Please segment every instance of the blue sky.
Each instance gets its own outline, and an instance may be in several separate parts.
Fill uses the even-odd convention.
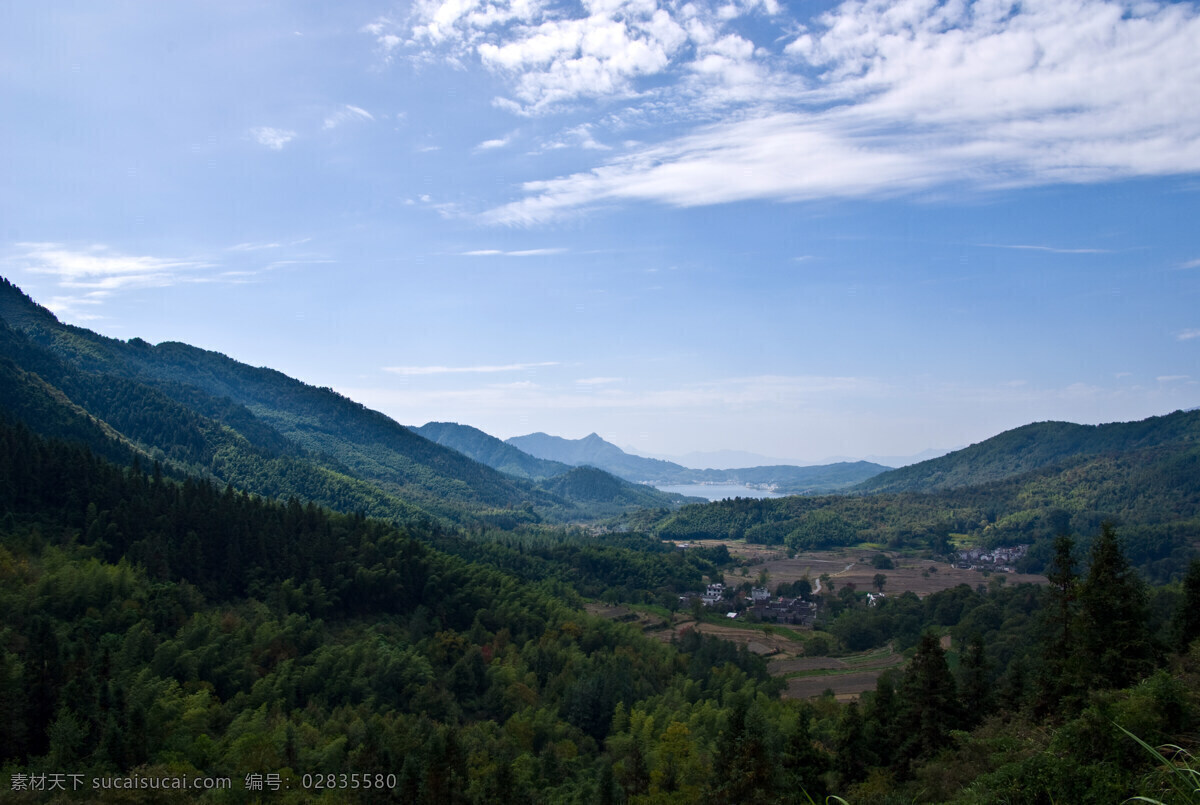
[[[1200,14],[1196,3],[1030,2],[883,2],[442,0],[354,3],[9,3],[0,13],[0,271],[64,319],[115,337],[184,341],[336,389],[407,424],[456,420],[504,437],[540,430],[574,438],[595,431],[619,445],[661,455],[730,448],[812,462],[829,456],[900,455],[970,443],[1033,420],[1121,421],[1200,405]]]

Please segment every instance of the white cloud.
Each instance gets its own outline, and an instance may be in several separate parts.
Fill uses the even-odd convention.
[[[375,119],[371,113],[359,107],[347,104],[326,117],[323,124],[324,130],[330,130],[335,128],[348,122],[374,121]]]
[[[1200,338],[1200,329],[1186,329],[1177,334],[1177,340],[1183,341]]]
[[[512,139],[512,134],[502,138],[485,140],[476,146],[476,150],[482,151],[487,150],[492,150],[502,148],[508,145]]]
[[[622,382],[624,378],[614,377],[592,377],[590,378],[581,378],[574,381],[578,385],[588,387],[613,384]]]
[[[256,142],[273,150],[279,151],[297,136],[295,131],[266,127],[258,127],[250,130],[250,134]]]
[[[499,105],[521,114],[538,114],[575,99],[609,96],[634,97],[646,90],[637,81],[685,66],[699,78],[703,73],[732,85],[757,75],[747,61],[756,51],[752,43],[726,31],[726,27],[747,16],[780,13],[775,1],[716,5],[710,2],[669,3],[656,0],[583,0],[578,5],[542,0],[418,0],[407,25],[383,17],[362,30],[374,38],[385,59],[390,59],[401,37],[420,61],[441,57],[458,66],[473,61],[510,80],[515,99],[497,98]]]
[[[644,2],[587,5],[581,18],[555,7],[506,5],[505,26],[492,27],[479,3],[451,1],[436,7],[445,13],[437,35],[511,80],[519,112],[543,112],[560,102],[599,95],[630,96],[637,76],[669,74],[659,105],[638,110],[650,126],[658,114],[679,115],[679,104],[689,104],[692,114],[725,107],[721,122],[662,143],[638,148],[593,170],[525,184],[525,198],[487,214],[496,223],[535,223],[601,203],[644,201],[681,206],[763,199],[784,201],[903,194],[939,186],[991,189],[1058,183],[1078,183],[1200,172],[1200,61],[1193,56],[1200,37],[1200,10],[1188,3],[1032,0],[1023,3],[848,0],[812,22],[775,55],[721,26],[722,15],[693,3],[681,9]],[[434,42],[433,28],[415,30],[417,40]],[[667,91],[683,100],[666,102]],[[745,5],[727,13],[748,13]]]
[[[1180,268],[1187,269],[1197,268],[1200,267],[1200,259],[1195,259],[1187,261],[1180,265]]]
[[[185,278],[183,272],[209,265],[199,261],[128,255],[115,252],[104,245],[98,244],[82,250],[69,248],[58,243],[20,243],[16,246],[23,251],[15,258],[31,272],[56,276],[60,287],[90,290],[98,295],[128,287],[169,286]]]
[[[992,244],[988,243],[979,245],[990,248],[1001,248],[1017,250],[1025,250],[1040,251],[1058,254],[1110,254],[1111,250],[1095,248],[1064,248],[1041,245],[1024,245]]]
[[[856,197],[899,192],[953,178],[954,168],[937,163],[933,154],[909,154],[881,143],[874,147],[837,138],[796,112],[706,127],[695,134],[624,157],[592,171],[550,180],[528,182],[523,186],[529,197],[489,212],[486,219],[502,224],[530,224],[554,219],[570,209],[611,201],[654,201],[685,207],[764,198],[789,201],[833,197]]]
[[[493,249],[489,249],[473,250],[461,253],[465,256],[507,256],[514,257],[547,256],[561,254],[567,251],[565,248],[538,248],[523,250],[505,251]]]
[[[468,373],[492,373],[518,371],[542,367],[557,366],[558,362],[550,361],[546,362],[520,363],[503,365],[482,365],[462,367],[432,366],[408,366],[384,367],[383,371],[404,376],[417,376]]]
[[[235,251],[244,252],[280,248],[282,244],[273,242],[267,243],[251,243],[247,242],[228,247],[228,251]]]
[[[605,151],[612,150],[611,147],[598,141],[593,134],[594,125],[585,123],[568,129],[555,139],[542,146],[540,151],[548,151],[576,147],[586,150],[601,150]]]
[[[74,321],[83,321],[101,318],[95,309],[114,293],[141,288],[165,287],[184,282],[195,282],[204,279],[195,271],[212,266],[206,262],[119,253],[100,243],[84,248],[74,248],[56,243],[16,243],[18,251],[6,260],[31,273],[51,276],[62,293],[49,299],[46,306],[57,314]]]

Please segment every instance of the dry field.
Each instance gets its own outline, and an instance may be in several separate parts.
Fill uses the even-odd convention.
[[[788,680],[788,686],[784,694],[785,698],[800,699],[819,697],[827,690],[832,690],[839,701],[856,700],[861,693],[875,689],[881,670],[852,673],[794,678]]]
[[[838,590],[847,583],[853,583],[858,591],[872,591],[875,573],[882,573],[888,578],[883,592],[896,595],[909,590],[921,597],[965,583],[973,587],[988,583],[988,578],[978,571],[959,569],[948,563],[911,558],[889,551],[850,549],[801,553],[790,559],[779,549],[722,540],[692,542],[697,545],[726,545],[732,556],[750,561],[745,579],[755,580],[763,569],[768,573],[769,587],[773,590],[779,583],[796,581],[807,576],[815,585],[821,574],[828,574]],[[991,578],[1002,577],[1008,585],[1026,582],[1041,584],[1047,582],[1043,576],[1026,574],[997,574]],[[871,565],[871,558],[881,552],[891,558],[896,567],[889,570],[878,570]],[[735,573],[726,575],[726,582],[736,585],[742,577]]]
[[[841,658],[804,656],[804,642],[795,640],[782,631],[773,634],[763,630],[722,623],[696,623],[687,613],[676,613],[670,623],[662,617],[621,606],[613,607],[596,604],[587,607],[594,614],[639,625],[648,635],[667,642],[683,630],[694,629],[738,643],[767,658],[771,675],[786,677],[788,686],[783,695],[789,698],[812,698],[831,690],[840,700],[855,699],[864,691],[874,689],[878,676],[885,670],[903,665],[903,657],[886,649]],[[888,578],[883,591],[894,596],[909,590],[921,597],[965,583],[973,587],[991,582],[979,571],[957,569],[948,563],[917,559],[886,551],[852,549],[797,554],[793,559],[777,548],[716,540],[691,544],[726,545],[732,555],[749,561],[745,578],[736,572],[726,575],[726,584],[737,585],[743,580],[755,580],[764,569],[769,577],[768,585],[773,591],[779,584],[807,577],[816,585],[821,575],[826,574],[836,590],[851,582],[858,591],[872,591],[875,573],[882,573]],[[1006,584],[1047,582],[1043,576],[1019,574],[992,574],[991,579],[1003,578]],[[870,562],[877,553],[886,553],[897,567],[879,571]]]
[[[673,626],[658,615],[637,611],[628,607],[591,604],[586,608],[592,614],[640,626],[648,636],[666,642],[690,628],[742,645],[767,659],[769,672],[775,676],[788,677],[784,698],[808,698],[818,696],[831,689],[840,700],[855,699],[862,691],[874,688],[876,679],[885,669],[901,666],[903,658],[887,649],[843,657],[809,657],[804,655],[804,643],[782,632],[770,633],[763,630],[716,623],[697,623],[690,617],[681,613],[675,614]]]

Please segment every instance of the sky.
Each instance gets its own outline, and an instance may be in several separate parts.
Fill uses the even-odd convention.
[[[778,0],[417,0],[413,2],[115,2],[4,3],[0,13],[0,272],[65,321],[114,337],[186,342],[333,389],[410,425],[454,420],[505,438],[538,430],[575,439],[594,432],[623,447],[658,456],[733,449],[813,463],[832,456],[897,455],[965,445],[1032,421],[1123,422],[1200,405],[1200,7],[1195,3],[1042,0],[782,2]]]

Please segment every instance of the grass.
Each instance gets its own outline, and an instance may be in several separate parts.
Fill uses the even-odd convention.
[[[829,641],[831,645],[836,643],[835,639],[830,633],[816,630],[810,631],[801,631],[788,626],[778,624],[761,622],[753,622],[741,620],[731,621],[722,615],[716,615],[706,612],[702,616],[700,622],[715,625],[726,626],[731,628],[756,630],[768,634],[783,637],[794,642],[803,643],[818,637],[822,637]]]
[[[877,669],[849,668],[842,669],[821,669],[794,671],[788,672],[780,676],[781,679],[815,678],[820,677],[847,675],[861,673]]]
[[[625,604],[626,607],[633,611],[642,612],[655,615],[664,619],[670,622],[672,619],[672,613],[665,607],[652,604]]]
[[[878,670],[884,670],[893,666],[881,666],[872,664],[897,656],[888,648],[871,651],[849,657],[835,658],[847,666],[846,668],[799,670],[787,672],[779,677],[785,679],[843,675]]]
[[[1173,794],[1171,803],[1200,803],[1200,770],[1194,768],[1194,757],[1187,750],[1172,744],[1156,748],[1148,744],[1140,738],[1117,724],[1118,728],[1137,743],[1158,762],[1160,768],[1145,779],[1146,784],[1163,792]],[[1142,802],[1154,805],[1164,805],[1164,801],[1146,796],[1139,795],[1130,798],[1124,802]],[[1166,757],[1161,750],[1167,750],[1172,757]]]
[[[974,535],[955,533],[949,534],[949,540],[953,547],[960,550],[977,546],[980,542],[980,538]]]
[[[840,658],[843,663],[853,666],[863,665],[892,656],[893,652],[889,646],[884,648],[875,650],[853,656]]]

